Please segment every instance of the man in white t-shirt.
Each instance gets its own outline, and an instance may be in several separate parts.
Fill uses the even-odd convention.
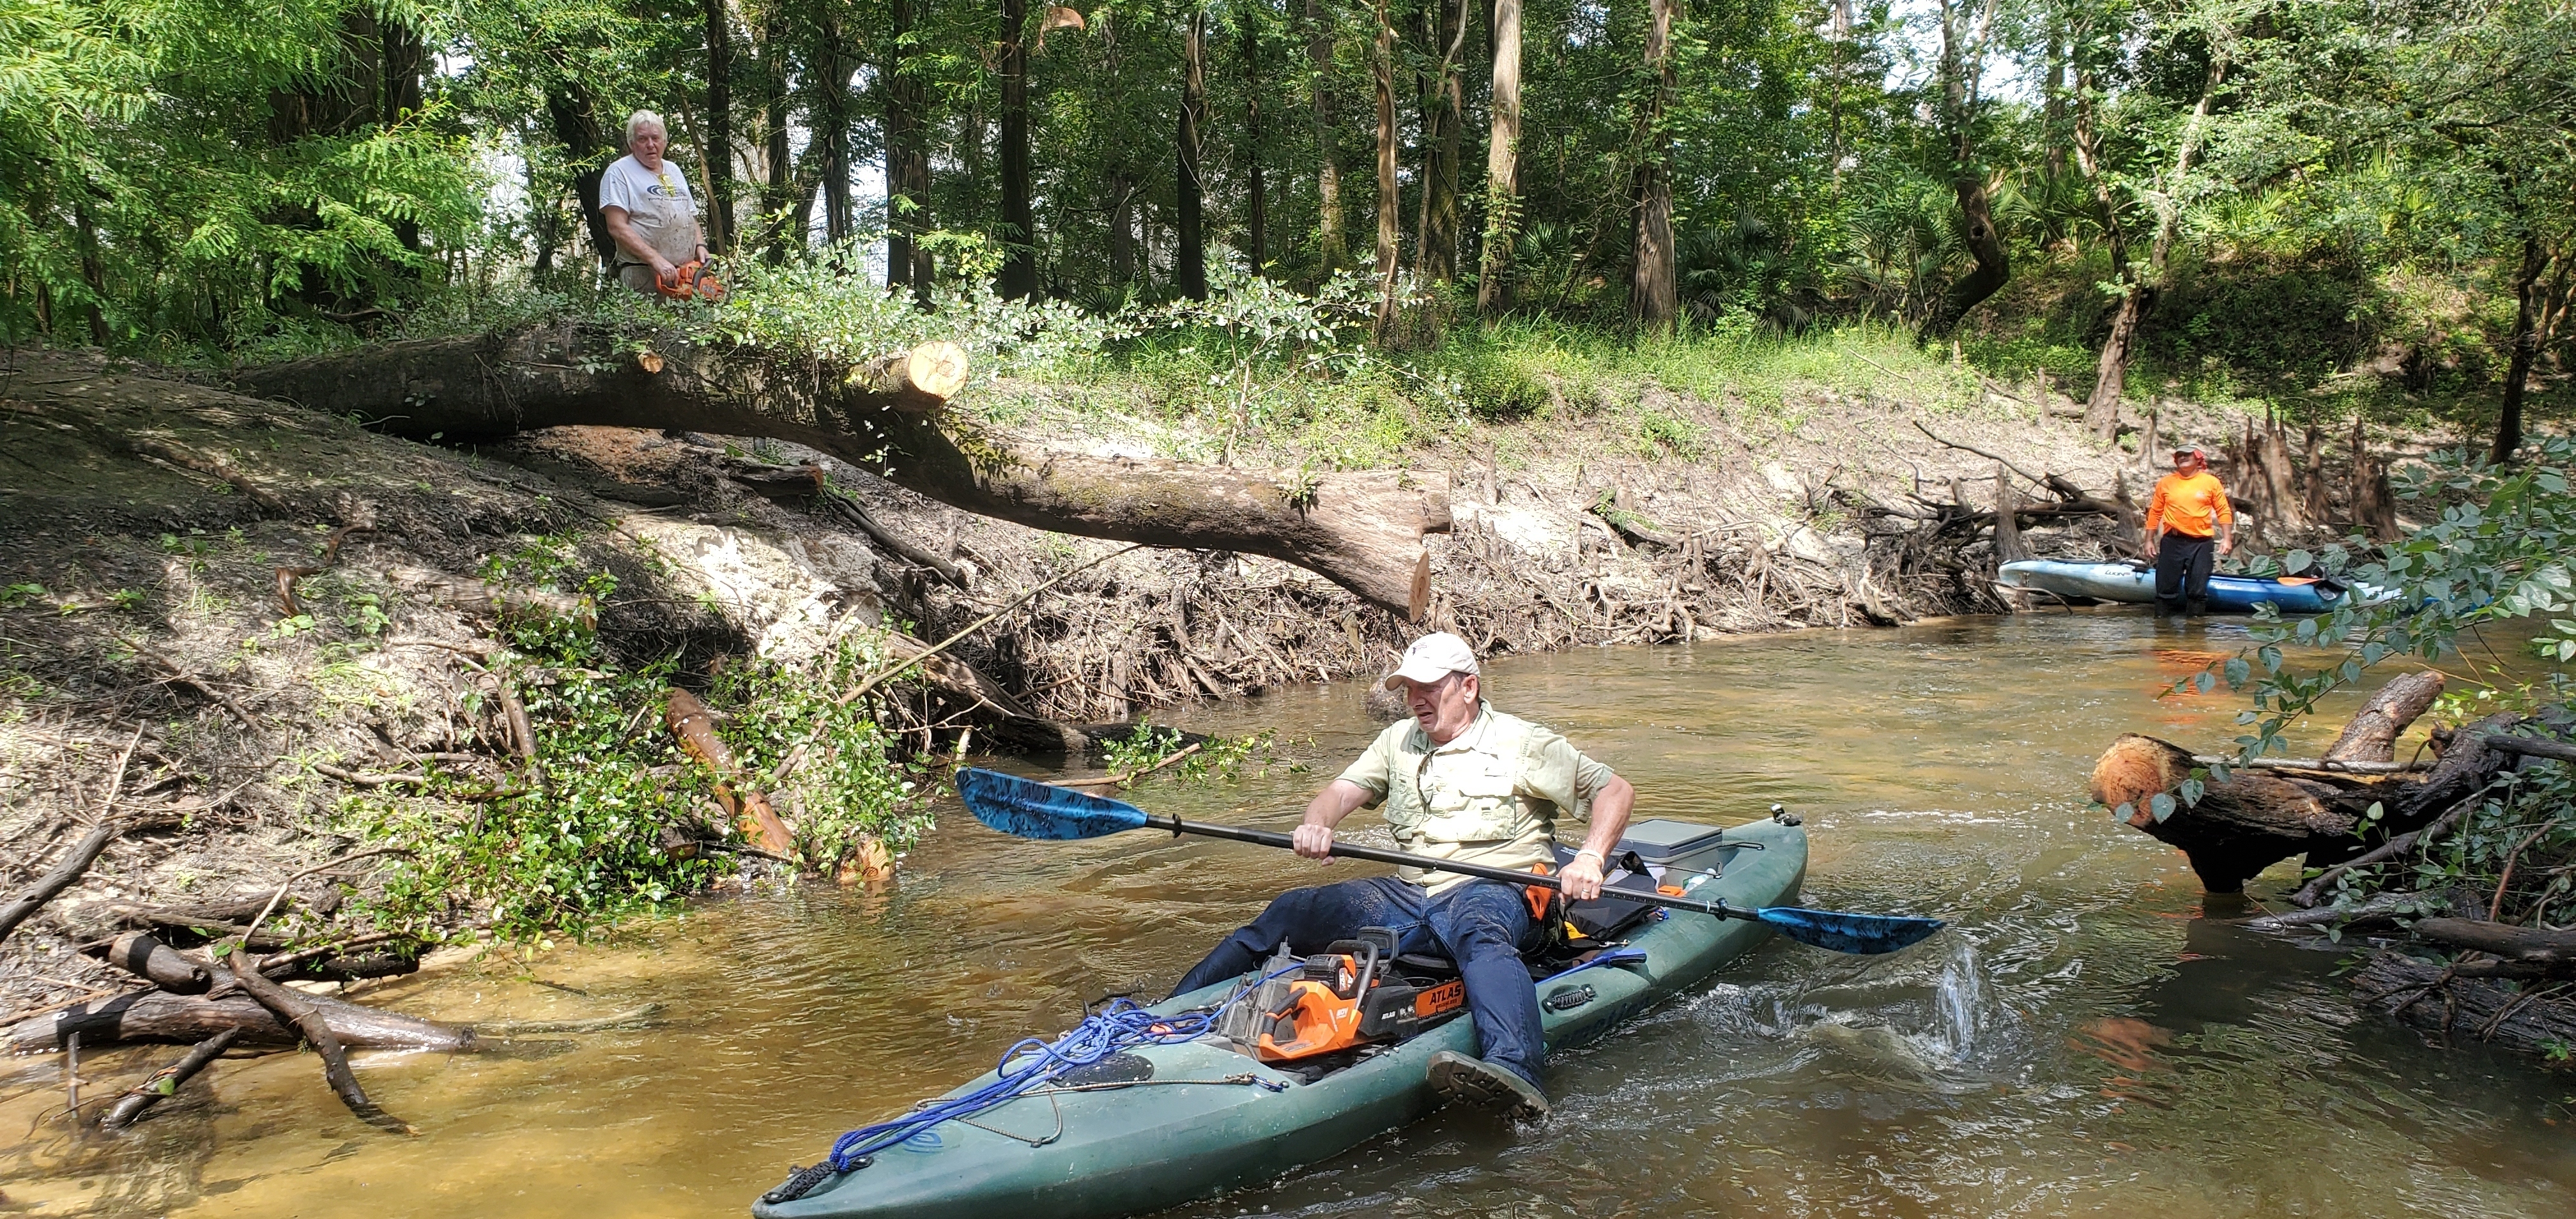
[[[707,261],[708,255],[685,174],[664,156],[668,130],[659,114],[639,109],[626,122],[626,139],[630,154],[606,168],[600,186],[601,211],[617,249],[612,266],[620,281],[635,291],[651,294],[659,283],[676,283],[679,264]]]

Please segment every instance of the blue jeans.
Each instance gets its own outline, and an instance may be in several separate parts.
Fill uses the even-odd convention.
[[[1478,878],[1436,896],[1395,876],[1376,876],[1279,894],[1253,923],[1234,931],[1181,980],[1175,994],[1249,974],[1284,941],[1299,956],[1323,952],[1336,940],[1352,938],[1361,927],[1383,926],[1397,933],[1400,953],[1436,952],[1453,960],[1461,971],[1482,1058],[1537,1085],[1545,1045],[1535,985],[1519,954],[1534,926],[1523,887]]]

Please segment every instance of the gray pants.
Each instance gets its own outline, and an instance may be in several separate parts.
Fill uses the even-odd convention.
[[[657,290],[656,277],[650,265],[635,263],[624,263],[617,267],[617,275],[621,283],[640,294],[653,295]]]

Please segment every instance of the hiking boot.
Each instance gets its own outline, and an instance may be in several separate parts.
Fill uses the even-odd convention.
[[[1539,1088],[1509,1069],[1455,1051],[1440,1051],[1433,1056],[1427,1068],[1428,1080],[1434,1090],[1449,1100],[1471,1102],[1501,1111],[1512,1119],[1534,1121],[1546,1117],[1551,1107]]]
[[[2196,619],[2205,617],[2207,612],[2207,599],[2191,599],[2186,601],[2186,613],[2188,617]]]

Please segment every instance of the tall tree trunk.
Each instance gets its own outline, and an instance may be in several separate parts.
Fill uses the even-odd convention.
[[[2064,141],[2067,118],[2066,92],[2069,81],[2069,48],[2066,32],[2061,24],[2052,21],[2048,31],[2047,61],[2042,112],[2043,139],[2045,146],[2043,165],[2044,195],[2052,204],[2045,209],[2047,229],[2043,237],[2052,246],[2063,236],[2056,219],[2058,215],[2053,202],[2067,170],[2067,150]]]
[[[1832,48],[1832,62],[1829,72],[1831,92],[1829,106],[1829,151],[1832,169],[1832,183],[1835,195],[1839,198],[1845,158],[1844,115],[1845,95],[1851,74],[1851,44],[1854,21],[1853,0],[1831,0],[1827,25],[1827,38]]]
[[[772,10],[751,31],[761,90],[763,169],[758,196],[760,223],[757,237],[763,259],[774,264],[783,261],[788,251],[787,219],[797,178],[789,124],[791,82],[785,16]]]
[[[1388,0],[1375,0],[1376,31],[1371,60],[1376,106],[1375,146],[1377,195],[1376,272],[1379,283],[1379,299],[1374,330],[1381,340],[1391,333],[1396,315],[1400,225],[1400,201],[1397,168],[1397,131],[1394,100],[1394,34]]]
[[[1247,195],[1245,253],[1254,275],[1264,274],[1267,260],[1267,204],[1263,154],[1262,80],[1257,26],[1247,18],[1242,24],[1241,45],[1245,71],[1246,123],[1243,151],[1247,177]]]
[[[574,163],[590,163],[573,177],[574,193],[592,249],[602,266],[614,255],[614,245],[606,229],[599,201],[600,186],[606,164],[613,159],[617,148],[600,119],[594,94],[585,83],[567,75],[550,86],[544,95],[548,121],[554,135]]]
[[[2128,258],[2127,232],[2120,204],[2113,193],[2102,157],[2102,136],[2095,122],[2096,83],[2090,71],[2078,70],[2074,103],[2075,123],[2074,149],[2080,169],[2091,187],[2100,212],[2112,270],[2123,290],[2097,360],[2097,375],[2084,412],[2087,431],[2105,443],[2117,438],[2119,407],[2131,346],[2151,288],[2140,281]]]
[[[817,8],[817,44],[813,63],[816,78],[815,139],[822,141],[822,182],[827,240],[837,243],[849,238],[855,229],[852,191],[853,168],[850,144],[850,85],[853,71],[843,52],[843,40],[836,16],[828,5]]]
[[[2217,88],[2223,83],[2228,62],[2223,51],[2213,51],[2203,90],[2184,129],[2169,176],[2160,169],[2152,201],[2158,222],[2149,246],[2148,266],[2142,272],[2127,265],[2125,243],[2114,235],[2112,254],[2125,290],[2097,364],[2097,378],[2087,402],[2086,426],[2098,441],[2107,444],[2116,439],[2126,373],[2140,323],[2166,284],[2172,246],[2178,237],[2181,206],[2177,196],[2186,183]],[[2117,210],[2099,166],[2099,132],[2090,132],[2090,105],[2080,97],[2078,154],[2108,215]]]
[[[1669,332],[1678,313],[1678,268],[1672,228],[1672,204],[1669,171],[1672,144],[1664,121],[1675,82],[1672,64],[1672,29],[1678,0],[1649,0],[1649,19],[1643,58],[1649,92],[1638,121],[1639,158],[1632,187],[1635,210],[1634,254],[1629,306],[1632,320],[1642,332]]]
[[[1973,33],[1962,27],[1967,17],[1949,0],[1942,3],[1943,122],[1951,143],[1951,180],[1963,222],[1964,243],[1974,263],[1973,269],[1950,286],[1927,318],[1923,333],[1927,337],[1949,337],[1970,310],[1987,300],[2009,280],[2009,254],[1994,223],[1983,167],[1978,161],[1973,128],[1980,108],[1982,58],[1994,12],[1992,0],[1983,5]]]
[[[2551,261],[2550,252],[2533,233],[2526,232],[2515,284],[2517,307],[2499,419],[2488,457],[2489,462],[2500,465],[2512,459],[2522,440],[2524,391],[2539,347],[2537,321],[2543,305],[2541,283]]]
[[[888,41],[888,62],[884,70],[889,228],[889,287],[911,286],[917,304],[928,305],[934,277],[931,254],[917,239],[932,226],[929,210],[930,171],[927,146],[924,88],[909,68],[918,35],[914,31],[923,0],[892,0],[893,32]]]
[[[731,158],[732,140],[731,113],[732,34],[727,0],[704,0],[704,32],[707,55],[706,105],[707,111],[706,140],[699,152],[704,163],[702,170],[709,185],[705,237],[710,253],[721,254],[730,249],[734,199]]]
[[[1521,114],[1521,0],[1492,0],[1491,29],[1493,48],[1485,218],[1478,291],[1479,310],[1489,318],[1509,310],[1512,304],[1513,255],[1517,237],[1520,203],[1516,185]]]
[[[1036,281],[1026,45],[1026,0],[1003,0],[1000,68],[1001,116],[1001,201],[1006,254],[999,275],[999,293],[1006,299],[1023,299],[1036,293]]]
[[[2395,541],[2400,536],[2392,489],[2384,463],[2369,451],[2363,417],[2355,413],[2351,440],[2351,477],[2348,492],[2352,506],[2352,525],[2380,542]]]
[[[1108,257],[1112,281],[1121,288],[1137,282],[1137,269],[1135,223],[1135,183],[1124,170],[1112,172],[1109,184],[1111,197],[1108,242]]]
[[[914,0],[891,0],[886,60],[880,68],[879,86],[883,105],[881,120],[884,129],[887,238],[887,285],[890,289],[913,286],[913,216],[922,202],[911,195],[908,160],[919,137],[913,92],[918,83],[906,78],[905,67],[910,47]]]
[[[85,203],[75,202],[73,209],[78,257],[84,282],[89,290],[90,299],[83,305],[93,344],[103,348],[109,344],[110,332],[103,313],[103,303],[107,298],[104,271],[93,220]]]
[[[1463,0],[1437,0],[1436,9],[1425,9],[1433,21],[1429,46],[1443,49],[1423,96],[1423,190],[1418,210],[1415,271],[1426,282],[1446,283],[1455,280],[1458,219],[1458,188],[1464,108],[1463,87],[1456,58],[1463,47],[1467,26]]]
[[[1305,0],[1304,13],[1309,64],[1311,109],[1318,156],[1318,216],[1320,269],[1326,277],[1348,264],[1336,136],[1331,104],[1330,87],[1334,50],[1332,19],[1321,0]]]
[[[424,78],[429,65],[428,48],[420,33],[405,21],[391,19],[380,22],[380,39],[377,125],[388,128],[418,112],[424,103]],[[397,238],[405,248],[416,253],[424,249],[417,220],[405,217],[394,220],[393,225]]]
[[[1203,183],[1200,171],[1201,129],[1205,103],[1205,50],[1206,18],[1204,8],[1193,8],[1184,23],[1184,79],[1177,134],[1176,229],[1175,277],[1178,290],[1189,299],[1204,300],[1208,294],[1205,264],[1203,209]]]

